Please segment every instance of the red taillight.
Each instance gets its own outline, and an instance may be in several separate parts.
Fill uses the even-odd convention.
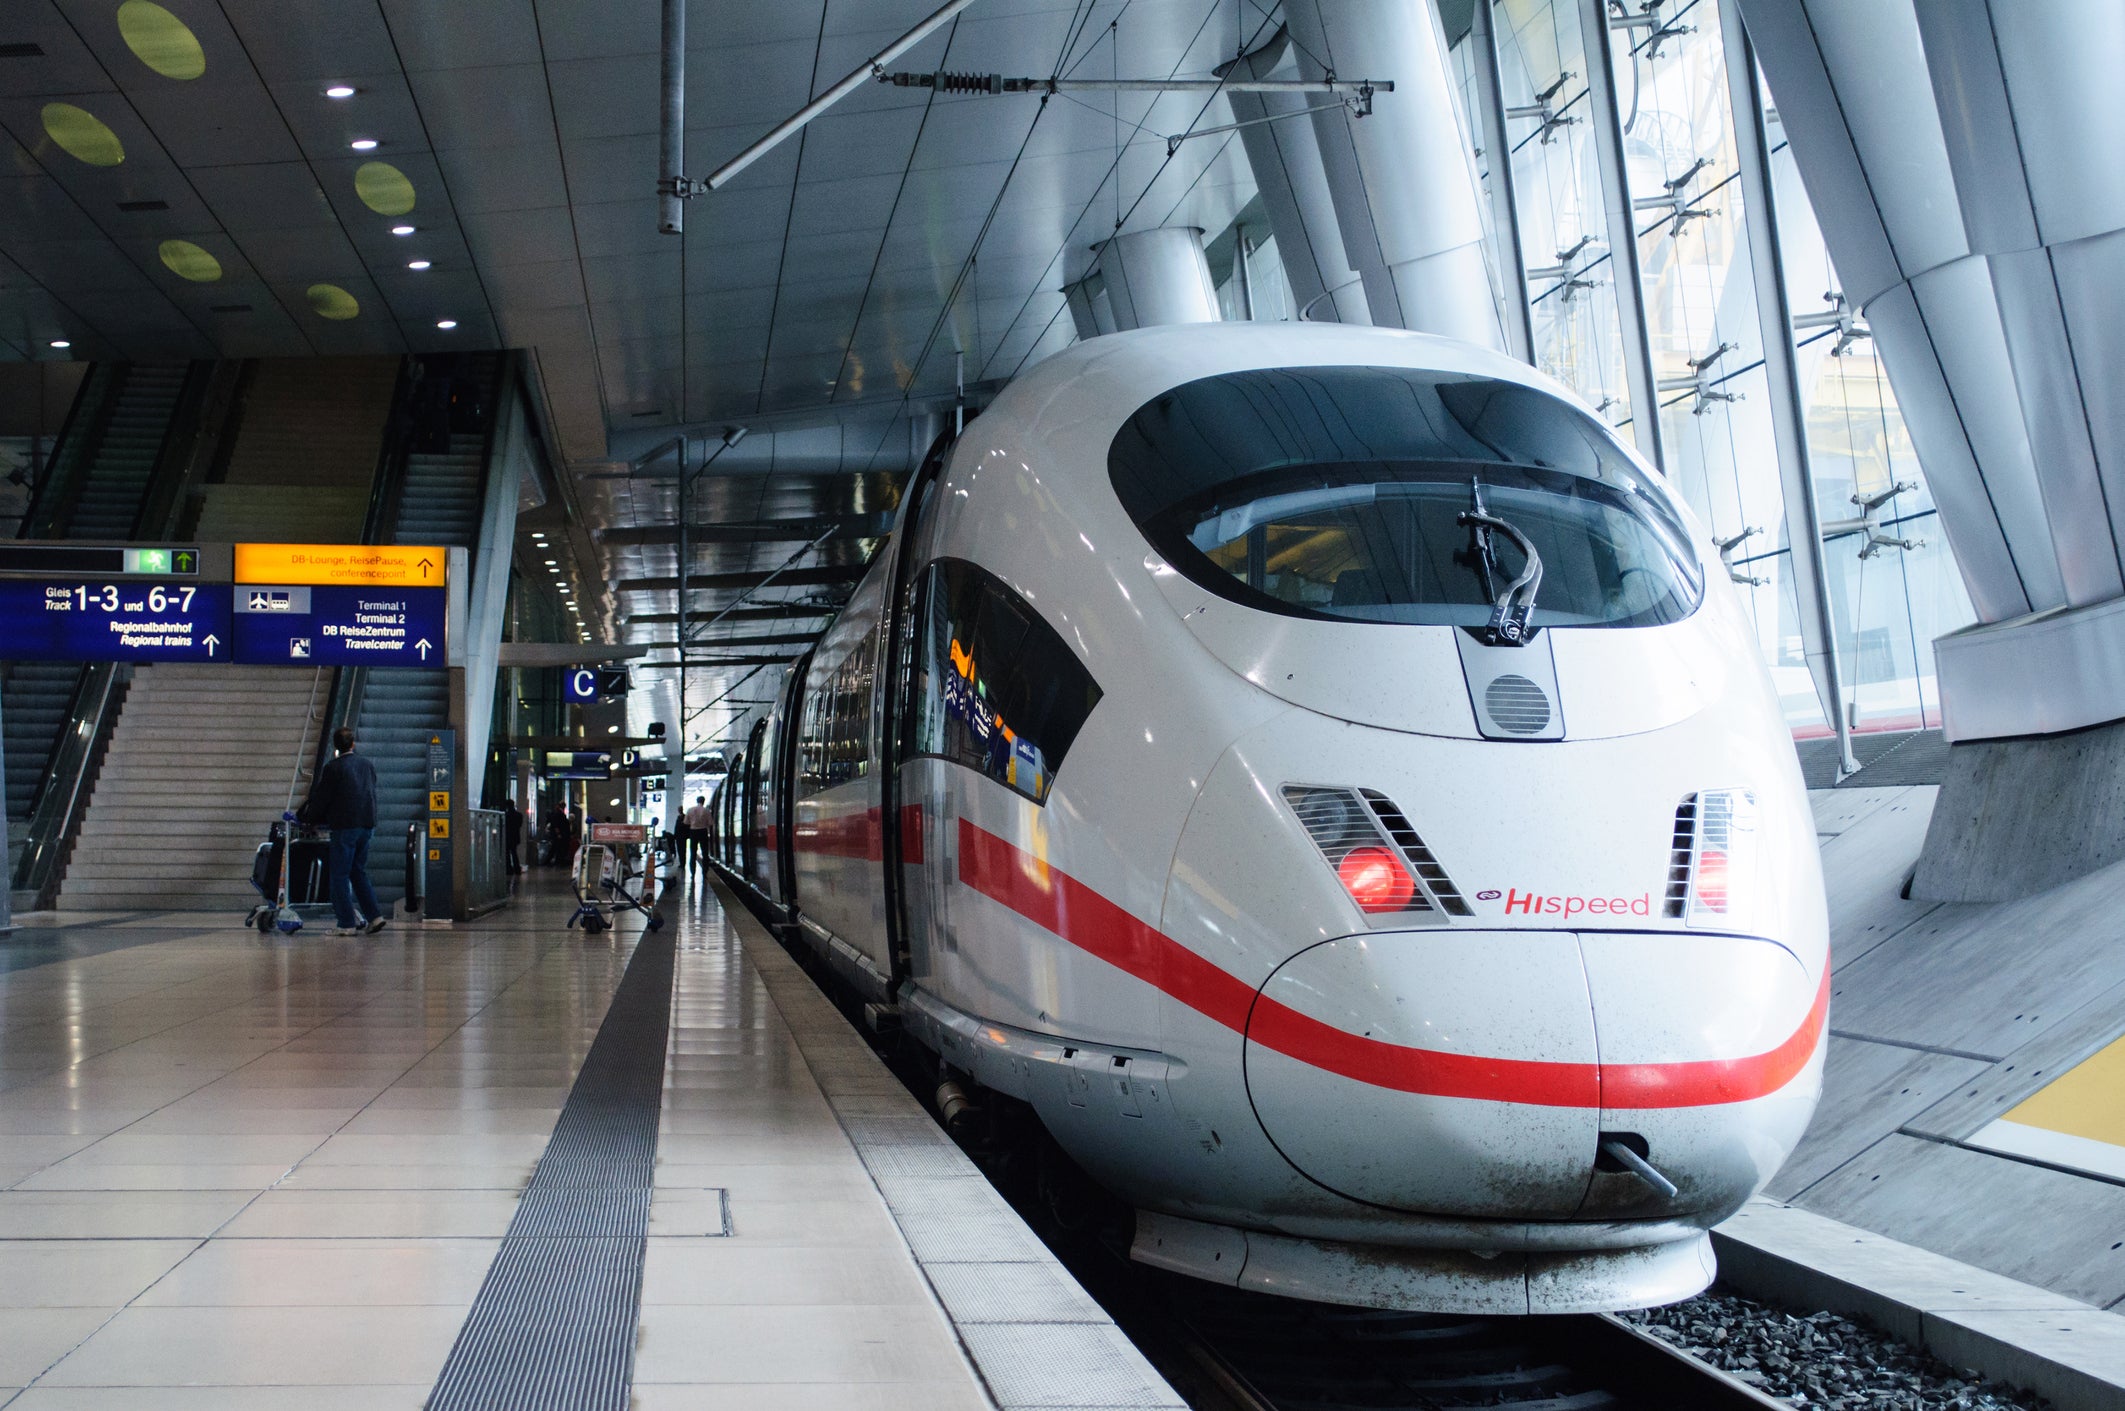
[[[1716,913],[1725,913],[1728,905],[1728,855],[1723,851],[1706,848],[1699,852],[1692,885],[1696,901],[1706,909]]]
[[[1337,865],[1336,872],[1343,886],[1362,911],[1369,913],[1390,913],[1406,910],[1415,896],[1415,882],[1391,851],[1379,846],[1362,846],[1349,851]]]

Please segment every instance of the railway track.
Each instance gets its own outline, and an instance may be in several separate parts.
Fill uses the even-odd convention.
[[[1451,1408],[1514,1408],[1518,1411],[1766,1411],[1790,1407],[1607,1315],[1527,1319],[1463,1317],[1344,1308],[1208,1289],[1200,1294],[1180,1290],[1162,1301],[1171,1311],[1164,1352],[1185,1358],[1189,1395],[1207,1411],[1441,1411]]]

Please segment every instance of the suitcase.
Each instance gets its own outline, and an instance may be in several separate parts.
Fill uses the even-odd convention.
[[[291,868],[288,878],[288,903],[296,906],[329,904],[329,840],[313,838],[296,838],[291,845]]]
[[[276,902],[279,892],[281,855],[284,847],[292,847],[291,868],[288,877],[288,903],[295,906],[329,904],[329,840],[319,838],[297,837],[292,844],[285,842],[281,826],[276,824],[268,840],[260,844],[255,853],[251,881],[264,902]]]

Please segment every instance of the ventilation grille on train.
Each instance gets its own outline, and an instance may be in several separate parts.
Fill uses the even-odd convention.
[[[1333,871],[1356,848],[1386,846],[1402,858],[1417,885],[1408,902],[1395,915],[1438,913],[1456,916],[1472,915],[1472,908],[1403,813],[1390,799],[1377,791],[1317,786],[1285,785],[1281,793]]]
[[[1547,729],[1552,719],[1551,703],[1541,686],[1526,676],[1508,673],[1495,678],[1484,691],[1484,705],[1494,724],[1500,729],[1513,734],[1526,735],[1538,734]]]
[[[1391,840],[1413,866],[1422,887],[1429,892],[1440,909],[1448,914],[1463,916],[1472,915],[1472,909],[1424,842],[1398,808],[1383,794],[1368,789],[1360,791]]]
[[[1683,799],[1676,812],[1674,821],[1664,910],[1666,917],[1679,919],[1686,915],[1697,822],[1698,795],[1692,794]]]

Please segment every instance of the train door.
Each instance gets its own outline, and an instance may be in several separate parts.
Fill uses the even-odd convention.
[[[764,747],[769,725],[763,718],[750,732],[746,749],[746,835],[747,849],[745,877],[757,889],[769,897],[773,896],[771,871],[775,854],[775,837],[768,810],[769,781]]]
[[[893,562],[884,645],[880,710],[883,851],[888,888],[886,912],[891,941],[900,971],[922,983],[936,972],[933,950],[948,933],[947,893],[932,884],[933,873],[950,855],[949,775],[943,761],[921,753],[922,719],[929,693],[922,671],[927,604],[925,563],[935,519],[929,492],[940,477],[957,433],[948,430],[935,441],[909,484],[892,541]]]
[[[775,863],[778,895],[792,920],[799,904],[794,857],[794,801],[799,740],[798,715],[813,653],[807,651],[793,665],[779,690],[775,711],[774,750],[766,766],[771,779]]]

